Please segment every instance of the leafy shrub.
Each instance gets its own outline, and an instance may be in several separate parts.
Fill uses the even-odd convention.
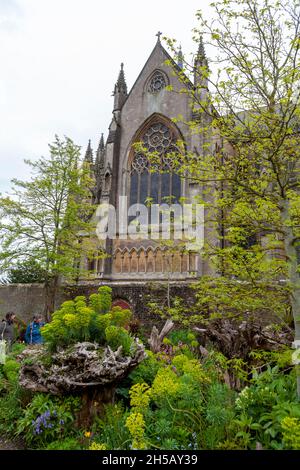
[[[116,328],[108,331],[108,335],[112,344],[116,347],[122,344],[124,352],[129,353],[131,347],[132,341],[130,336],[124,328],[130,320],[132,313],[128,310],[123,310],[119,307],[111,308],[111,287],[103,286],[98,289],[98,294],[92,294],[88,300],[83,296],[78,296],[73,300],[67,301],[62,304],[60,309],[53,313],[52,321],[44,326],[41,330],[43,336],[50,349],[55,351],[59,347],[66,347],[77,342],[84,341],[94,341],[100,344],[104,344],[107,339],[106,330],[110,328]],[[116,331],[119,327],[121,331]]]
[[[80,444],[77,439],[69,437],[61,440],[56,440],[47,445],[46,450],[80,450],[83,448]]]
[[[106,286],[102,286],[99,290],[99,294],[92,294],[90,297],[90,303],[91,307],[95,310],[96,313],[101,314],[105,313],[111,310],[112,302],[112,295],[111,297],[112,290],[110,287]]]
[[[128,356],[134,353],[134,343],[133,339],[129,334],[123,327],[119,327],[112,325],[105,328],[105,334],[107,343],[114,351],[121,345],[123,349],[123,353]]]
[[[147,384],[145,383],[139,383],[132,386],[129,392],[130,398],[130,402],[131,406],[135,408],[136,411],[139,411],[144,412],[148,407],[150,402],[151,394],[151,390]]]
[[[158,360],[153,352],[146,350],[147,358],[142,362],[130,373],[129,378],[133,384],[145,382],[149,385],[151,385],[157,373],[159,368],[163,366],[162,362]]]
[[[129,449],[130,439],[129,431],[125,425],[128,414],[124,409],[121,403],[110,405],[105,405],[105,416],[101,419],[97,419],[93,427],[93,441],[92,445],[103,446],[98,450],[112,450]]]
[[[10,356],[14,357],[18,355],[25,349],[26,349],[27,345],[23,343],[13,343],[12,348],[10,355]]]
[[[126,423],[132,438],[131,448],[141,449],[149,445],[154,448],[165,449],[198,449],[200,440],[198,436],[205,426],[205,418],[203,414],[205,399],[210,384],[210,380],[197,359],[189,359],[184,353],[173,357],[171,364],[155,361],[160,365],[155,364],[156,374],[150,388],[147,383],[137,383],[130,388],[130,396],[131,412]],[[149,363],[152,368],[155,357],[151,356]]]
[[[0,383],[3,387],[0,399],[0,434],[11,435],[15,432],[16,423],[18,419],[22,416],[23,412],[22,405],[22,400],[24,392],[18,385],[17,381],[9,382],[2,376],[2,380],[0,377]]]
[[[145,436],[145,430],[146,424],[143,415],[137,411],[133,411],[127,418],[125,424],[129,431],[132,437],[132,449],[146,449],[147,447]]]
[[[196,341],[196,337],[194,333],[192,331],[183,329],[177,329],[179,330],[174,330],[169,333],[168,338],[171,343],[173,346],[177,346],[181,344],[184,344],[190,346],[197,346],[198,342]]]
[[[21,367],[19,362],[18,362],[13,359],[7,359],[4,365],[3,366],[3,373],[5,377],[6,377],[8,381],[13,382],[17,381],[20,367]]]
[[[42,394],[37,394],[24,412],[24,415],[18,420],[17,427],[17,434],[23,434],[28,445],[40,446],[45,447],[49,442],[69,436],[73,431],[72,424],[75,418],[75,414],[80,408],[80,398],[68,397],[60,398]]]
[[[254,374],[250,386],[243,388],[235,402],[235,409],[236,415],[231,427],[232,434],[236,436],[235,442],[240,444],[241,448],[255,448],[256,442],[260,442],[265,449],[284,449],[283,434],[284,430],[282,424],[286,418],[293,419],[300,419],[300,409],[296,394],[296,384],[295,369],[288,373],[283,373],[278,366],[274,367],[269,367],[263,372]]]
[[[234,411],[234,401],[236,394],[225,384],[214,382],[208,387],[208,392],[206,396],[206,404],[204,412],[205,424],[201,438],[201,447],[208,449],[214,449],[218,448],[218,444],[226,439],[228,435],[227,430],[235,416]]]
[[[283,441],[287,449],[298,450],[300,450],[300,419],[296,418],[286,417],[282,420],[281,424],[283,432]]]

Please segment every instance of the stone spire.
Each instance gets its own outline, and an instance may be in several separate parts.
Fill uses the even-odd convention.
[[[95,168],[95,170],[96,174],[100,174],[102,169],[104,168],[104,149],[105,151],[104,143],[104,139],[103,134],[102,132],[96,155]]]
[[[177,65],[182,69],[183,69],[183,65],[184,59],[181,45],[180,44],[179,49],[177,55]]]
[[[207,75],[208,67],[208,63],[203,42],[203,38],[202,34],[200,34],[197,54],[194,61],[194,84],[197,88],[201,95],[202,99],[203,99],[207,89],[208,89],[208,80]]]
[[[124,69],[124,65],[125,64],[121,63],[121,69],[119,73],[118,79],[115,85],[114,92],[113,94],[115,98],[114,101],[114,110],[120,110],[124,103],[126,99],[127,95],[127,85],[125,80]]]
[[[127,94],[127,85],[125,80],[124,67],[124,63],[121,63],[121,68],[119,74],[118,79],[116,83],[114,93],[121,92],[125,94]]]
[[[195,67],[207,66],[208,64],[205,52],[205,50],[203,42],[203,37],[201,33],[200,35],[197,54],[195,58]]]
[[[84,159],[84,161],[89,163],[92,164],[93,164],[93,152],[91,146],[91,141],[90,139],[88,145]]]
[[[104,134],[102,133],[101,132],[101,136],[97,152],[98,154],[98,151],[101,152],[104,150],[104,136],[103,138]]]

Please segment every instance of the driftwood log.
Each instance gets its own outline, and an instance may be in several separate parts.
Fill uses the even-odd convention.
[[[98,344],[86,342],[78,343],[66,350],[62,350],[51,356],[51,365],[46,365],[37,359],[31,364],[23,364],[20,370],[20,385],[28,390],[56,395],[72,394],[81,396],[83,405],[79,417],[79,425],[89,425],[94,416],[102,412],[104,404],[113,402],[116,386],[126,376],[146,357],[144,346],[136,339],[134,357],[122,355],[122,345],[114,352],[109,346],[101,349]]]
[[[150,337],[148,341],[150,348],[153,353],[155,353],[159,352],[164,338],[166,337],[173,328],[174,327],[174,323],[169,319],[168,319],[162,329],[160,333],[159,332],[156,326],[153,326]]]
[[[209,342],[228,358],[238,357],[243,359],[247,359],[249,352],[255,349],[262,349],[266,351],[274,351],[283,346],[290,346],[293,339],[292,331],[288,328],[280,330],[267,325],[263,325],[259,321],[245,320],[240,323],[232,321],[228,319],[218,319],[211,321],[205,328],[194,327],[194,331],[198,334],[200,344],[205,347]]]
[[[196,327],[192,328],[197,333],[200,344],[200,353],[204,361],[209,353],[207,348],[210,343],[216,349],[229,359],[240,358],[247,362],[249,361],[249,353],[254,350],[274,351],[279,350],[284,346],[290,347],[293,337],[292,332],[288,327],[282,330],[278,330],[262,324],[257,321],[250,320],[246,320],[241,323],[226,319],[217,319],[210,322],[207,326],[202,328]],[[224,381],[231,388],[239,390],[244,386],[234,369],[229,368],[223,374]]]

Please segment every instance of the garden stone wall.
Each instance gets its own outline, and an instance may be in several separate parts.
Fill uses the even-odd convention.
[[[167,304],[167,285],[160,282],[155,283],[145,282],[128,283],[114,282],[103,282],[103,283],[79,285],[73,286],[62,286],[58,294],[56,302],[57,308],[65,300],[71,299],[78,295],[89,295],[96,292],[100,285],[108,285],[112,287],[114,300],[123,300],[129,303],[134,314],[142,323],[149,326],[154,324],[160,323],[160,319],[149,312],[148,302],[156,302],[162,306]],[[43,284],[13,284],[0,286],[0,317],[2,317],[9,311],[15,312],[18,317],[26,322],[30,321],[33,315],[43,312],[45,290]],[[193,304],[195,299],[194,292],[189,283],[181,283],[171,282],[170,288],[171,298],[177,296],[181,297],[185,300],[185,304]]]
[[[0,320],[4,317],[7,312],[14,312],[18,318],[26,322],[26,323],[32,320],[32,316],[36,314],[42,314],[44,309],[45,287],[41,284],[13,284],[9,285],[0,285]],[[59,292],[58,302],[64,301],[64,294]]]

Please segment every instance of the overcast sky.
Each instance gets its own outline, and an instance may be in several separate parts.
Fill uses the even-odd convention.
[[[194,52],[195,46],[192,40],[192,29],[198,25],[195,14],[199,8],[208,9],[208,0],[188,0],[183,4],[174,0],[23,0],[0,0],[0,61],[1,65],[0,84],[0,193],[7,190],[13,177],[24,178],[28,176],[22,159],[47,155],[49,142],[53,141],[55,134],[68,136],[85,150],[90,137],[94,151],[98,144],[100,133],[104,132],[106,139],[113,103],[112,92],[123,60],[127,84],[130,89],[153,48],[157,39],[155,35],[159,29],[166,36],[176,38],[181,44],[185,53]]]

